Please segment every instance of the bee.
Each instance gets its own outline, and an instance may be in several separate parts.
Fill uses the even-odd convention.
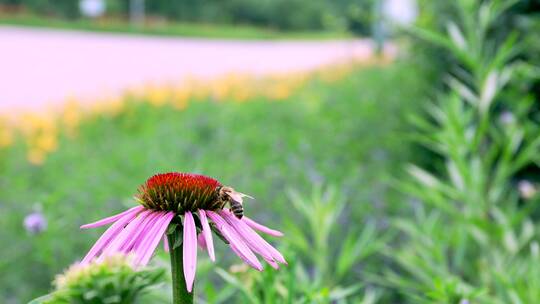
[[[222,202],[221,209],[228,203],[233,214],[240,220],[243,216],[244,211],[243,204],[243,197],[247,197],[252,199],[254,198],[246,194],[235,191],[233,188],[225,186],[221,186],[216,189],[218,193],[218,199]]]

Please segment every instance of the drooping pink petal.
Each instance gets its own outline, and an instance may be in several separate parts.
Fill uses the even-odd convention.
[[[225,220],[229,223],[244,240],[249,247],[254,251],[259,254],[271,265],[275,264],[274,261],[286,264],[284,257],[272,246],[267,242],[252,229],[228,210],[222,210],[220,213]]]
[[[274,261],[271,255],[264,246],[261,242],[249,235],[245,229],[238,224],[239,220],[234,215],[227,211],[222,211],[218,212],[224,220],[230,225],[243,240],[249,248],[263,257],[267,261],[269,260]]]
[[[157,216],[156,217],[143,233],[141,233],[137,239],[137,243],[131,251],[135,255],[134,262],[135,265],[143,265],[142,261],[147,253],[150,249],[151,244],[156,235],[157,231],[161,225],[165,218],[164,212],[156,212]]]
[[[109,244],[112,239],[114,239],[127,223],[131,221],[136,215],[136,212],[130,212],[125,214],[121,217],[112,225],[105,232],[98,240],[83,259],[81,264],[85,264],[87,263],[99,254],[99,252]]]
[[[121,213],[102,219],[95,222],[86,224],[79,227],[82,229],[94,228],[106,225],[114,222],[124,216],[131,213],[140,211],[144,209],[144,207],[142,206],[138,206],[131,208]]]
[[[208,252],[209,256],[212,261],[215,261],[215,257],[213,241],[211,228],[210,228],[206,214],[205,210],[199,209],[198,212],[202,227],[202,232]]]
[[[129,252],[133,253],[134,257],[134,265],[140,265],[142,260],[146,253],[149,249],[150,244],[155,236],[155,234],[160,225],[164,221],[165,217],[164,216],[165,212],[154,212],[154,218],[149,221],[146,226],[142,229],[140,234],[136,237],[133,245]]]
[[[266,260],[266,261],[271,267],[275,269],[279,269],[279,267],[278,263],[273,260]]]
[[[272,236],[278,237],[282,237],[283,233],[277,230],[272,229],[260,224],[245,216],[243,216],[242,220],[249,226],[254,229]]]
[[[184,275],[186,282],[187,291],[191,293],[193,285],[196,272],[197,256],[197,235],[196,228],[193,216],[190,211],[186,211],[184,215],[183,236],[183,259]]]
[[[148,263],[158,244],[174,215],[174,212],[160,212],[159,216],[153,226],[146,234],[141,244],[137,249],[136,254],[135,264],[144,266]]]
[[[164,234],[175,214],[174,212],[170,212],[166,213],[162,222],[157,226],[154,237],[151,242],[146,253],[142,259],[141,261],[141,265],[147,265],[149,261],[156,249],[159,244],[159,242]]]
[[[121,231],[109,244],[106,248],[104,248],[101,255],[103,256],[113,254],[119,252],[123,245],[132,240],[137,233],[140,229],[142,224],[144,224],[144,220],[153,212],[145,210],[141,212],[131,221]]]
[[[204,237],[202,233],[199,233],[197,237],[197,242],[199,246],[202,250],[207,250],[207,245]]]
[[[125,253],[133,252],[137,252],[137,246],[139,246],[147,233],[153,226],[155,221],[160,217],[161,212],[152,212],[149,216],[145,218],[143,223],[140,224],[140,226],[133,235],[132,238],[121,247],[121,251]]]
[[[153,229],[156,224],[161,218],[162,212],[153,212],[145,221],[144,226],[139,230],[137,235],[127,244],[122,248],[126,252],[133,252],[138,255],[142,246],[146,240],[149,236],[149,232]]]
[[[169,253],[170,249],[167,236],[165,234],[163,237],[163,248],[166,253]]]
[[[237,235],[236,231],[222,218],[218,214],[211,211],[206,211],[207,214],[212,220],[216,225],[217,228],[228,242],[229,242],[231,247],[236,254],[249,265],[258,270],[262,271],[263,267],[255,255],[244,242],[241,237]]]

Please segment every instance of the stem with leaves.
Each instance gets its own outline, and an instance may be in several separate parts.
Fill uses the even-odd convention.
[[[181,242],[182,230],[181,225],[175,225],[172,233],[168,233],[167,235],[170,253],[171,266],[172,282],[173,300],[172,304],[189,304],[193,303],[193,292],[188,292],[184,276],[183,263],[183,245],[176,245]]]

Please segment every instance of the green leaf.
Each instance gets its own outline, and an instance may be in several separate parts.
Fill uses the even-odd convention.
[[[177,227],[178,227],[178,224],[176,223],[170,223],[168,227],[166,233],[167,234],[169,235],[174,233],[175,232]]]
[[[331,300],[335,301],[343,299],[353,295],[354,294],[359,291],[362,286],[360,283],[357,283],[345,288],[338,287],[331,290],[329,295]]]
[[[216,271],[220,277],[221,277],[230,284],[234,286],[242,292],[250,301],[250,303],[260,303],[260,302],[257,298],[250,290],[245,287],[245,284],[235,277],[226,271],[220,268],[219,267]]]
[[[46,301],[50,300],[53,296],[53,294],[46,294],[48,295],[41,296],[35,299],[31,300],[28,304],[40,304],[45,302]]]

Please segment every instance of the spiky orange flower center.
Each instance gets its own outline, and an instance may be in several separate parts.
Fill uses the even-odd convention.
[[[173,211],[182,214],[186,211],[195,211],[199,209],[214,210],[220,208],[220,204],[216,189],[222,185],[217,180],[203,175],[187,173],[171,172],[170,173],[158,174],[151,177],[142,185],[139,188],[139,193],[137,197],[141,204],[148,209],[168,211]]]

